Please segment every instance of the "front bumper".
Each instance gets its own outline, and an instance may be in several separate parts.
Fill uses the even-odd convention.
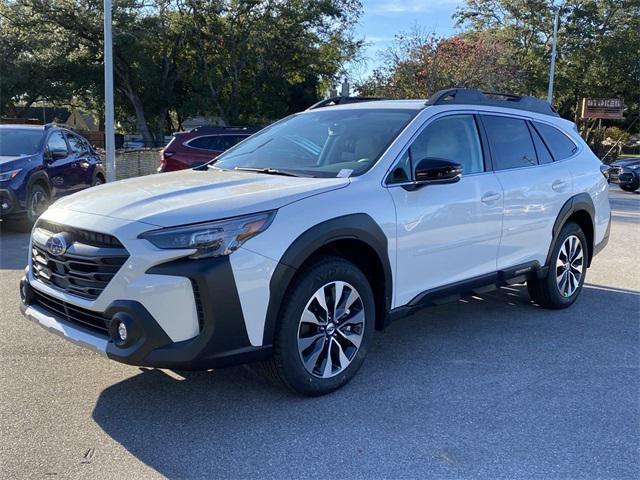
[[[51,309],[37,299],[43,294],[23,278],[20,285],[21,299],[21,311],[25,317],[46,329],[74,343],[113,360],[130,365],[183,370],[200,370],[252,362],[267,359],[271,354],[271,346],[254,347],[250,345],[239,305],[233,305],[233,297],[227,289],[217,289],[218,293],[202,302],[203,322],[202,331],[192,339],[177,342],[173,342],[147,309],[141,303],[131,300],[115,300],[100,314],[105,318],[106,330],[101,332],[74,321],[69,312],[79,308],[66,303],[64,309],[67,315],[61,315],[60,311]],[[199,272],[193,272],[199,289],[209,287],[208,281],[218,274],[217,268],[206,268]],[[126,322],[129,337],[126,343],[121,342],[116,334],[119,321]],[[167,272],[174,271],[178,274],[188,273],[180,270],[180,261],[177,265],[162,266]],[[216,304],[217,313],[212,314],[212,304]]]
[[[13,191],[9,189],[0,189],[0,218],[5,218],[15,216],[25,212],[25,208],[19,201],[17,197]]]
[[[96,299],[85,299],[53,287],[34,276],[32,267],[28,267],[21,285],[22,311],[27,318],[73,342],[100,353],[114,360],[131,365],[188,370],[204,369],[264,359],[271,354],[271,345],[261,345],[262,329],[254,328],[248,332],[229,256],[199,261],[184,259],[191,251],[162,251],[137,236],[153,226],[76,212],[51,209],[43,215],[43,221],[53,221],[66,226],[111,234],[120,240],[130,255]],[[258,275],[255,269],[269,270],[262,263],[265,259],[249,252],[235,252],[234,266],[244,258],[248,262],[234,273],[241,278],[247,272],[253,272],[253,285]],[[128,332],[134,332],[126,346],[117,340],[117,324],[124,319]],[[247,301],[256,297],[246,284],[243,289],[246,314],[251,318],[260,318],[253,314]]]

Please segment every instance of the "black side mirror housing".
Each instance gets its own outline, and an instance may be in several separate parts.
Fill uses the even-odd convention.
[[[68,152],[64,151],[56,150],[52,151],[50,151],[47,157],[47,159],[51,162],[53,162],[57,160],[66,158],[68,156]]]
[[[455,183],[459,181],[462,175],[463,171],[462,165],[448,160],[433,158],[426,158],[418,162],[415,171],[415,182],[417,185],[434,184],[442,184]]]

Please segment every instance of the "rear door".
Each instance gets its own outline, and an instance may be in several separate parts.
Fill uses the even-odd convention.
[[[499,270],[536,262],[544,265],[551,242],[553,226],[562,206],[573,194],[572,178],[570,168],[566,162],[554,161],[547,146],[531,123],[525,118],[495,114],[482,114],[481,118],[487,135],[492,153],[493,166],[504,193],[504,214],[502,236],[499,249],[497,266]]]
[[[92,152],[88,148],[88,144],[79,136],[70,132],[65,132],[71,151],[71,153],[74,157],[73,167],[74,183],[74,189],[81,189],[90,186],[92,182],[93,167],[91,159]]]

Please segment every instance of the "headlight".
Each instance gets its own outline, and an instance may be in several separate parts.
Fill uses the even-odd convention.
[[[634,165],[626,167],[633,170],[640,169],[640,164],[636,165]]]
[[[17,169],[11,171],[0,173],[0,182],[7,181],[11,180],[17,176],[22,169]]]
[[[222,220],[156,230],[143,233],[138,237],[147,240],[157,247],[163,249],[197,249],[189,258],[196,259],[228,255],[239,248],[244,242],[267,229],[275,216],[275,211],[265,212]]]

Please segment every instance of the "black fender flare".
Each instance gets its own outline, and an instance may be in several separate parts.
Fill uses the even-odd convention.
[[[53,195],[53,193],[48,174],[43,170],[38,170],[30,175],[27,184],[27,195],[30,190],[35,183],[41,181],[45,186],[49,195],[50,199]]]
[[[378,312],[386,315],[390,311],[392,292],[392,272],[389,258],[387,237],[374,219],[365,213],[357,213],[334,218],[320,223],[310,228],[297,237],[286,250],[275,269],[270,281],[269,290],[269,301],[266,314],[263,338],[263,345],[269,345],[273,342],[277,320],[281,305],[289,285],[298,270],[313,254],[324,246],[337,240],[352,239],[364,242],[374,250],[382,267],[384,278],[385,304],[385,312]]]
[[[545,263],[546,268],[550,265],[553,248],[556,242],[561,230],[571,215],[579,211],[586,211],[591,219],[593,231],[595,235],[595,226],[594,222],[595,214],[595,208],[592,200],[589,194],[584,192],[574,196],[567,200],[560,210],[553,227],[552,234],[552,239]],[[588,263],[589,265],[593,254],[594,245],[590,245]]]

